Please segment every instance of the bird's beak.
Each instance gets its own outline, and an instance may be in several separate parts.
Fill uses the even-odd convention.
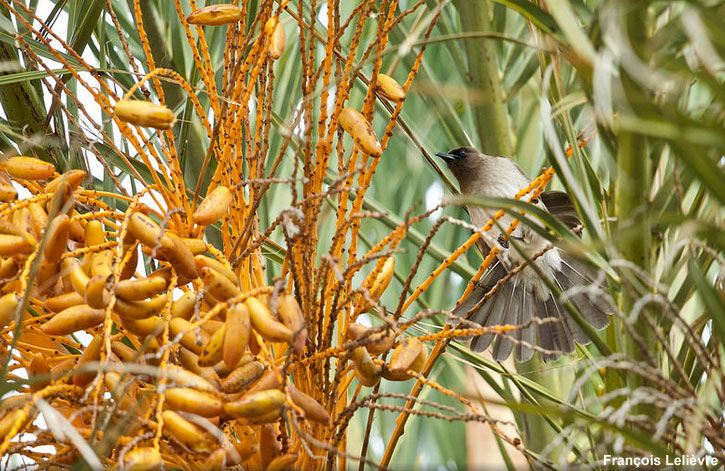
[[[448,153],[443,152],[439,152],[435,154],[435,155],[445,160],[446,161],[455,161],[458,157],[458,156]]]

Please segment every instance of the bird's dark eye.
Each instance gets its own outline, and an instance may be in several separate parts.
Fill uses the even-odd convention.
[[[458,148],[451,151],[450,154],[452,154],[459,157],[465,157],[466,153],[466,150],[463,148]]]

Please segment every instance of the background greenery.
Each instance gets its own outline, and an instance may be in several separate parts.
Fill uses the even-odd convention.
[[[571,234],[561,234],[605,270],[620,312],[600,338],[606,349],[587,346],[555,363],[518,365],[521,376],[489,361],[469,354],[463,342],[453,344],[432,372],[435,380],[459,392],[472,380],[464,365],[491,384],[529,433],[522,437],[536,467],[558,467],[562,461],[597,463],[604,452],[622,444],[627,454],[710,453],[724,460],[722,338],[725,333],[725,293],[721,274],[725,239],[723,232],[725,125],[725,3],[715,1],[573,0],[463,0],[441,3],[431,0],[393,31],[382,71],[403,81],[411,67],[424,29],[437,8],[443,9],[401,116],[366,198],[366,209],[385,212],[385,218],[365,220],[360,243],[377,242],[412,210],[415,214],[438,203],[441,194],[456,192],[431,156],[436,152],[471,143],[489,153],[512,156],[532,178],[548,165],[558,171],[551,187],[570,191],[580,211],[585,229],[581,245]],[[61,115],[41,81],[48,78],[18,47],[15,36],[25,31],[6,15],[0,15],[0,58],[9,71],[0,76],[0,142],[5,153],[30,153],[55,162],[59,169],[88,167],[88,142]],[[56,24],[68,42],[105,76],[126,88],[137,80],[124,55],[107,8],[112,8],[135,57],[143,58],[129,2],[93,0],[28,1],[47,24]],[[412,418],[390,465],[466,469],[465,423]],[[172,2],[149,0],[140,3],[158,67],[173,68],[193,85],[201,85],[182,31]],[[181,89],[166,85],[166,101],[182,121],[176,130],[187,185],[193,189],[207,146],[206,137]],[[296,23],[286,16],[288,48],[276,65],[275,109],[280,127],[291,121],[301,99]],[[417,308],[449,309],[456,302],[481,259],[471,250],[421,296]],[[446,223],[428,248],[413,283],[414,288],[470,235],[466,229]],[[420,246],[436,219],[431,218],[412,229],[395,260],[398,279],[381,302],[393,308]],[[379,461],[398,414],[377,411],[367,456]],[[271,188],[258,213],[263,228],[290,203],[288,190]],[[357,413],[348,440],[350,452],[359,453],[368,412]],[[225,39],[222,29],[207,32],[213,64],[222,62]],[[321,216],[320,241],[329,243],[335,227],[334,207]],[[94,143],[120,177],[128,170],[101,141]],[[279,273],[279,258],[267,244],[269,280]],[[425,389],[422,398],[460,408],[460,403]],[[97,188],[111,189],[110,179],[91,165]],[[277,131],[270,142],[270,156],[275,156],[285,136]],[[359,80],[350,102],[361,102],[366,86]],[[445,207],[442,214],[466,220],[460,207]],[[340,2],[341,18],[347,18],[357,2]],[[45,46],[26,37],[27,43],[43,58]],[[363,31],[362,44],[370,42],[377,32],[372,27]],[[279,173],[290,174],[294,162],[289,158]],[[248,1],[250,22],[260,2]],[[394,390],[407,394],[411,384],[401,384]],[[398,7],[402,12],[415,2],[402,0]],[[343,52],[351,38],[349,33],[340,40]],[[360,63],[363,74],[369,75],[371,63]],[[574,150],[570,160],[563,156],[567,146]],[[284,239],[276,232],[271,238],[283,245]],[[377,112],[387,118],[389,112],[380,105]],[[327,6],[319,0],[316,15]],[[74,100],[61,97],[71,109]],[[675,401],[679,410],[667,409]],[[503,466],[512,466],[505,455]]]

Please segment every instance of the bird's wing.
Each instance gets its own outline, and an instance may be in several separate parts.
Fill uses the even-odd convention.
[[[540,198],[548,211],[568,227],[572,229],[581,224],[577,211],[570,198],[566,192],[558,191],[549,191],[541,193]]]
[[[495,286],[497,282],[507,274],[506,270],[500,262],[496,259],[482,278],[476,285],[473,291],[463,300],[461,304],[452,311],[452,314],[458,317],[470,319],[476,322],[480,322],[485,315],[486,310],[481,306],[475,311],[469,313],[489,290]],[[487,301],[484,306],[489,304]]]

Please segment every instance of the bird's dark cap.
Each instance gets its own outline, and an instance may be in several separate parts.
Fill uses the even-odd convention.
[[[436,153],[435,155],[443,159],[448,163],[450,163],[464,159],[471,154],[479,153],[476,149],[472,147],[461,147],[449,151],[448,153],[440,152]]]

